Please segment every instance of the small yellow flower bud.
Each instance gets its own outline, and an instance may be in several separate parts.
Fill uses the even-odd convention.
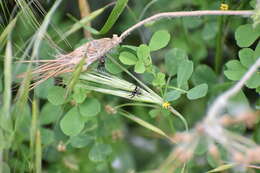
[[[222,3],[220,6],[220,10],[224,10],[225,11],[229,9],[229,8],[228,4]]]
[[[167,109],[170,105],[170,103],[168,102],[164,102],[162,105],[163,108]]]

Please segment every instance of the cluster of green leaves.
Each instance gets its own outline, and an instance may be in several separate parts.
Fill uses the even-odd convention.
[[[245,25],[241,25],[236,31],[235,36],[238,46],[242,48],[238,53],[239,59],[240,60],[231,60],[226,63],[227,68],[224,72],[225,76],[229,79],[233,81],[235,81],[240,80],[245,73],[256,61],[260,56],[260,44],[259,40],[258,43],[255,47],[255,49],[249,48],[259,37],[260,36],[260,32],[259,31],[260,27],[254,28],[251,24],[247,24]],[[260,73],[256,72],[247,82],[246,85],[247,87],[252,89],[256,89],[257,92],[260,93]]]
[[[172,150],[172,146],[158,140],[147,140],[146,136],[154,137],[155,135],[116,114],[110,116],[105,109],[105,105],[117,105],[123,102],[128,104],[128,101],[86,90],[77,86],[74,80],[71,80],[71,92],[62,86],[54,85],[54,80],[50,79],[36,88],[34,96],[40,101],[32,107],[27,100],[29,90],[19,90],[18,96],[12,102],[10,109],[15,130],[7,129],[7,122],[1,119],[0,149],[10,150],[12,156],[0,165],[7,172],[27,172],[33,169],[34,157],[46,162],[44,169],[50,172],[109,172],[125,172],[132,169],[141,170],[153,169],[162,163],[162,159]],[[145,32],[153,33],[149,43],[137,46],[122,45],[110,55],[129,70],[136,74],[167,101],[168,101],[184,114],[190,126],[202,118],[209,102],[221,93],[233,85],[233,81],[238,81],[260,55],[259,35],[259,28],[252,28],[251,24],[241,25],[243,20],[237,19],[225,20],[231,37],[236,29],[235,36],[238,46],[242,48],[239,52],[239,60],[231,60],[227,62],[224,74],[227,78],[222,80],[222,76],[217,73],[216,69],[211,68],[212,64],[206,60],[210,59],[215,49],[215,40],[226,36],[221,31],[220,21],[218,17],[186,17],[182,19],[170,20],[164,20],[147,24]],[[57,8],[52,17],[48,16],[45,21],[51,20],[51,24],[59,29],[50,27],[48,30],[40,25],[26,6],[22,6],[23,12],[19,13],[18,17],[10,21],[7,26],[0,24],[0,57],[6,57],[7,48],[5,49],[7,42],[12,43],[12,58],[31,56],[27,49],[35,50],[27,41],[31,38],[41,45],[37,50],[38,58],[43,59],[53,59],[56,52],[52,43],[56,42],[60,48],[71,51],[61,40],[65,37],[72,47],[76,47],[85,41],[79,31],[82,27],[93,34],[105,33],[110,30],[127,4],[128,0],[118,0],[107,20],[100,31],[84,25],[102,14],[108,6],[103,7],[93,12],[88,16],[74,23],[63,16],[63,8]],[[192,2],[180,0],[173,1],[159,1],[146,8],[147,1],[136,1],[131,11],[124,14],[123,19],[111,32],[120,33],[136,22],[130,15],[147,13],[147,16],[154,14],[154,11],[168,11],[177,11],[193,7],[200,9],[219,9],[219,1],[196,1]],[[141,124],[146,124],[147,129],[153,125],[157,127],[164,134],[170,134],[183,129],[179,120],[174,117],[165,109],[148,109],[144,107],[132,107],[132,113],[139,116],[124,116]],[[187,169],[193,172],[202,172],[218,166],[207,152],[207,143],[202,139],[195,152],[195,156],[206,156],[208,161],[202,164],[195,159],[187,163]],[[130,80],[117,65],[107,58],[105,66],[107,71]],[[12,67],[14,71],[12,75],[14,84],[22,81],[14,77],[29,66],[18,63],[14,63]],[[257,72],[247,84],[248,88],[254,89],[260,93],[259,72]],[[8,76],[0,69],[0,97],[12,90],[6,90],[5,82]],[[252,100],[241,91],[233,100],[248,105]],[[236,58],[236,46],[233,42],[226,52],[222,51],[229,57]],[[245,2],[233,3],[232,9],[242,8],[249,10],[250,6]],[[36,37],[37,30],[48,32],[48,39],[42,40],[40,35]],[[259,143],[259,123],[253,133],[255,140]],[[235,132],[242,133],[247,129],[242,125],[234,127]],[[26,88],[29,83],[29,76],[22,83],[22,89]],[[65,152],[58,151],[59,145],[66,145]],[[2,102],[7,103],[9,99],[4,96],[0,103],[2,111]],[[38,130],[41,135],[41,140],[33,136]],[[124,140],[120,140],[125,131],[129,132]],[[41,146],[42,151],[35,147],[35,143]],[[1,9],[4,5],[5,1],[0,1]],[[15,27],[12,37],[7,36],[13,31]],[[50,1],[46,2],[46,6],[51,5]],[[145,34],[143,34],[144,42],[146,42]],[[225,155],[225,151],[221,151],[221,155]],[[0,63],[3,67],[4,58]],[[141,44],[134,41],[135,45]],[[133,39],[136,35],[130,35]],[[23,4],[25,0],[20,0]]]
[[[122,46],[123,48],[129,50],[124,50],[120,52],[119,59],[124,65],[134,66],[134,71],[139,74],[152,75],[152,80],[149,82],[155,87],[160,89],[167,88],[172,90],[168,91],[164,94],[165,101],[173,101],[178,99],[183,94],[187,94],[187,98],[191,100],[200,98],[205,96],[209,87],[206,83],[200,84],[190,89],[189,88],[188,81],[191,77],[193,72],[193,63],[190,59],[189,61],[186,51],[178,48],[174,48],[165,54],[165,64],[166,72],[169,77],[169,82],[167,85],[166,78],[166,73],[160,72],[152,62],[151,53],[159,50],[167,46],[169,42],[171,37],[169,32],[165,30],[159,30],[154,33],[149,43],[149,45],[143,44],[137,47],[129,46]]]

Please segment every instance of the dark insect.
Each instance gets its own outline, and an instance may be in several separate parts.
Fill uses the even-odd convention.
[[[103,72],[101,71],[105,71],[105,57],[103,56],[99,59],[99,63],[97,69],[97,70]]]
[[[132,98],[136,96],[140,96],[142,94],[140,89],[137,85],[134,90],[132,92],[130,96],[130,98]]]

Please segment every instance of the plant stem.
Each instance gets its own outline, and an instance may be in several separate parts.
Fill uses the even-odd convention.
[[[168,110],[179,118],[180,118],[183,123],[185,127],[185,130],[188,131],[189,130],[187,121],[186,120],[181,114],[172,107],[170,106],[168,109]]]
[[[116,109],[118,109],[122,107],[129,106],[143,106],[147,107],[158,108],[158,106],[149,104],[141,103],[125,103],[127,104],[123,104],[113,107]]]
[[[220,16],[218,19],[218,31],[216,41],[216,46],[215,63],[215,71],[218,75],[219,74],[221,70],[221,66],[223,58],[222,51],[223,53],[223,26],[224,20],[223,16]]]
[[[173,86],[169,86],[167,87],[175,90],[180,91],[184,93],[187,93],[187,91],[180,88],[178,88]]]
[[[41,140],[41,136],[39,128],[36,133],[36,138],[34,139],[36,139],[35,154],[35,163],[36,173],[41,173],[42,171],[42,163],[41,165],[42,159],[42,155]]]
[[[144,25],[149,22],[158,20],[162,18],[172,18],[190,16],[198,16],[221,15],[225,15],[244,16],[249,16],[253,15],[253,11],[247,10],[236,11],[228,10],[230,11],[214,10],[209,11],[207,10],[204,10],[200,11],[189,11],[173,12],[169,12],[159,13],[145,19],[139,22],[123,32],[120,37],[120,40],[122,40],[134,30]]]

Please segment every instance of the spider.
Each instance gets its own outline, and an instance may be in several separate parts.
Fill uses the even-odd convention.
[[[140,89],[137,85],[135,88],[131,93],[130,98],[132,98],[136,96],[140,96],[142,94]]]
[[[99,59],[99,63],[97,69],[97,70],[102,72],[103,71],[105,70],[105,57],[103,56]]]

